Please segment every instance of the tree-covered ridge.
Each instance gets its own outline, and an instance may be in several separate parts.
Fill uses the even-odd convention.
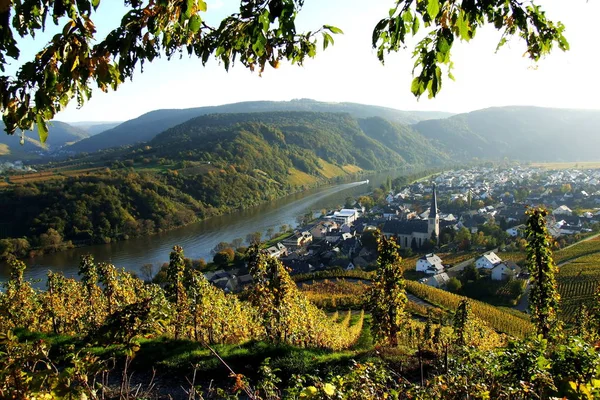
[[[357,118],[381,117],[401,124],[413,124],[420,121],[435,118],[443,118],[451,115],[450,113],[434,112],[405,111],[371,105],[351,103],[333,103],[321,102],[309,99],[301,99],[289,101],[254,101],[184,109],[164,109],[151,111],[133,119],[127,121],[114,128],[101,133],[97,136],[83,140],[69,147],[70,151],[84,151],[89,152],[112,147],[150,141],[161,132],[194,118],[204,115],[218,113],[238,113],[288,111],[321,112],[341,112],[348,113]]]
[[[434,141],[447,153],[462,157],[489,159],[500,159],[505,158],[527,161],[575,161],[598,160],[597,149],[600,145],[600,138],[597,134],[597,127],[600,122],[600,110],[578,110],[512,106],[479,110],[445,119],[422,121],[414,125],[414,129],[427,138]]]
[[[38,245],[39,237],[50,229],[54,229],[66,240],[89,242],[107,242],[112,239],[149,234],[183,225],[206,215],[206,206],[176,188],[167,184],[164,177],[147,174],[108,172],[93,176],[83,176],[13,187],[3,191],[0,197],[0,217],[3,237],[28,237],[33,245]]]
[[[46,167],[59,170],[58,174],[23,180],[8,178],[0,200],[1,210],[0,238],[26,237],[32,247],[44,248],[40,238],[52,228],[64,241],[70,240],[76,243],[102,242],[150,234],[170,229],[201,219],[268,201],[305,187],[360,171],[371,171],[411,166],[396,150],[401,150],[400,145],[390,149],[389,141],[380,142],[376,135],[369,136],[361,128],[358,121],[346,113],[277,112],[273,113],[220,114],[198,117],[164,132],[149,143],[126,149],[80,157],[62,164],[53,164]],[[411,163],[422,164],[444,160],[424,145],[420,151],[424,157],[411,159]],[[0,250],[1,254],[17,245],[5,243]],[[13,253],[24,255],[26,246],[20,246]],[[391,126],[396,138],[403,134]],[[72,168],[78,168],[83,172],[79,173]]]
[[[219,161],[231,163],[244,169],[257,168],[267,171],[272,170],[278,177],[288,168],[292,166],[310,174],[317,174],[319,170],[319,158],[336,165],[356,165],[363,169],[372,170],[391,168],[403,165],[407,162],[397,153],[389,149],[383,144],[365,134],[361,129],[356,119],[346,114],[295,112],[277,112],[273,113],[221,114],[198,117],[164,132],[148,144],[156,150],[158,156],[165,157],[174,156],[197,161]]]
[[[439,146],[416,131],[409,126],[378,117],[373,117],[358,120],[361,129],[370,137],[380,142],[389,149],[398,153],[403,159],[412,164],[425,164],[445,162],[449,162],[451,159],[450,155],[444,151],[443,147]]]

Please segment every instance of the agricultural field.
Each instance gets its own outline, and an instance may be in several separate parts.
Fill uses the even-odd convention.
[[[75,177],[77,176],[88,175],[106,170],[106,168],[104,167],[95,167],[91,168],[87,168],[70,170],[62,170],[56,171],[62,175],[69,177]]]
[[[317,181],[316,177],[294,168],[290,168],[289,172],[288,183],[292,185],[298,186],[307,185],[314,185]]]
[[[596,253],[580,257],[570,261],[561,267],[557,277],[559,292],[561,296],[561,306],[563,319],[570,321],[574,318],[581,304],[585,304],[590,305],[594,299],[594,295],[600,284],[600,253]]]
[[[524,266],[526,259],[527,256],[526,251],[517,251],[511,252],[513,251],[509,252],[501,252],[497,253],[500,258],[505,261],[512,261],[522,267]]]
[[[597,236],[592,239],[583,241],[576,244],[572,246],[559,250],[554,253],[554,260],[556,264],[560,264],[564,262],[578,258],[582,256],[588,255],[600,252],[600,236]]]
[[[32,173],[12,175],[8,177],[10,183],[15,184],[35,183],[40,182],[51,180],[60,179],[64,178],[60,176],[51,171],[44,171],[42,172]]]
[[[546,169],[550,170],[569,169],[596,169],[600,168],[600,162],[592,161],[594,162],[564,162],[542,163],[531,163],[531,167],[537,167]]]
[[[526,314],[522,314],[508,313],[498,308],[483,302],[475,300],[470,300],[471,308],[474,316],[486,322],[497,331],[502,332],[517,337],[523,337],[532,332],[533,328]],[[439,289],[434,288],[430,286],[407,280],[405,282],[407,291],[415,296],[452,312],[456,310],[460,302],[464,297]]]

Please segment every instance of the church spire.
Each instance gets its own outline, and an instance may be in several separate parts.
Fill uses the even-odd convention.
[[[437,218],[438,209],[437,204],[436,186],[435,183],[433,183],[432,200],[430,209],[429,218]]]

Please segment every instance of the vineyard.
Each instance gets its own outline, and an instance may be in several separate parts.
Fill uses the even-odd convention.
[[[334,281],[326,280],[319,282],[315,282],[311,284],[305,284],[301,286],[301,290],[307,298],[309,300],[318,307],[322,309],[362,309],[364,306],[364,299],[368,286],[361,281],[355,282],[350,282],[346,280],[338,279]]]
[[[4,182],[0,183],[0,187],[8,186],[11,184],[15,184],[19,185],[22,184],[43,182],[53,180],[64,179],[70,177],[75,177],[91,175],[103,172],[107,168],[101,167],[96,167],[92,168],[88,168],[72,170],[65,170],[45,171],[32,173],[18,174],[8,176],[9,185]]]
[[[558,286],[559,292],[561,296],[561,305],[562,317],[567,321],[572,321],[582,303],[589,305],[594,301],[594,295],[600,284],[600,253],[596,253],[580,257],[570,261],[561,267],[557,276]],[[600,243],[596,240],[596,244]]]
[[[554,255],[554,260],[556,264],[560,264],[564,262],[578,258],[582,256],[600,252],[600,236],[592,239],[583,241],[564,249],[556,251]]]
[[[489,324],[494,330],[516,337],[524,337],[533,331],[533,327],[524,313],[522,316],[507,313],[491,305],[475,300],[470,300],[472,309],[474,316]],[[456,310],[460,302],[465,298],[452,293],[413,281],[406,281],[406,290],[414,295],[431,303],[453,312]]]
[[[12,175],[8,177],[11,184],[22,184],[34,182],[39,182],[63,178],[53,173],[55,172],[48,171],[43,172],[33,173],[24,174]]]
[[[60,274],[49,273],[47,291],[36,291],[21,277],[26,266],[18,260],[12,260],[12,277],[0,297],[0,326],[11,328],[27,327],[33,331],[71,335],[90,335],[108,340],[126,343],[140,335],[161,335],[213,344],[233,344],[253,340],[264,340],[304,347],[314,347],[338,350],[354,345],[361,332],[364,314],[351,326],[349,316],[338,323],[334,323],[299,291],[279,261],[264,260],[264,255],[259,255],[259,261],[276,269],[278,285],[268,288],[256,285],[249,301],[244,301],[211,285],[200,271],[186,269],[182,252],[180,248],[171,254],[168,274],[172,280],[165,288],[152,284],[147,284],[128,273],[109,264],[95,264],[91,257],[84,258],[80,266],[81,281],[66,278]]]

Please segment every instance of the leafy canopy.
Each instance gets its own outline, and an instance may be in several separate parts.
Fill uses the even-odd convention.
[[[223,19],[217,27],[206,24],[205,15],[208,10],[205,0],[125,0],[126,12],[119,25],[104,38],[97,38],[93,18],[101,0],[1,0],[0,5],[0,73],[0,106],[7,133],[12,134],[18,129],[29,130],[37,123],[41,142],[45,141],[48,134],[46,123],[75,98],[79,106],[91,97],[94,84],[103,91],[116,90],[125,79],[132,78],[136,69],[161,56],[187,55],[199,57],[203,65],[213,56],[223,64],[226,70],[236,61],[262,74],[267,63],[276,69],[282,59],[301,65],[306,57],[315,57],[317,50],[317,37],[322,36],[323,50],[334,42],[332,35],[343,31],[327,24],[317,30],[300,33],[296,30],[295,19],[305,0],[241,0],[239,11]],[[431,29],[414,50],[416,76],[410,89],[417,97],[427,91],[431,98],[439,92],[442,82],[440,65],[452,66],[450,53],[454,39],[471,40],[479,26],[491,24],[504,32],[499,47],[511,36],[518,34],[525,40],[529,57],[535,60],[550,52],[555,43],[564,51],[569,46],[563,35],[564,25],[549,20],[538,6],[514,0],[471,0],[458,3],[454,0],[397,0],[389,15],[377,24],[373,33],[373,44],[382,63],[386,52],[397,51],[405,46],[407,34],[416,35],[422,25]],[[34,59],[23,63],[14,77],[6,75],[6,66],[11,59],[18,60],[20,51],[16,37],[33,37],[50,21],[63,29],[35,55]]]

